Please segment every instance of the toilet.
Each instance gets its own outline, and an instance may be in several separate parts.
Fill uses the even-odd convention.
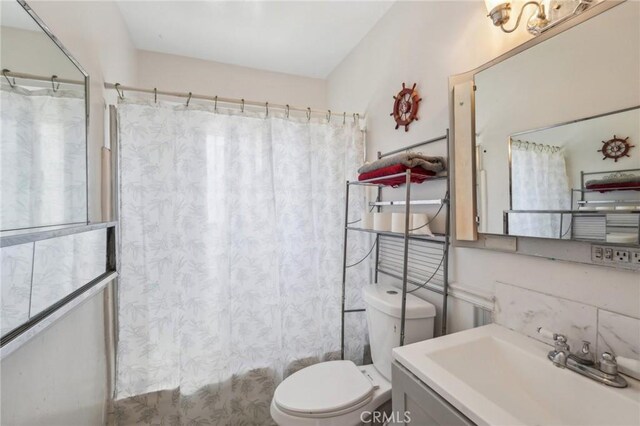
[[[393,286],[376,284],[365,287],[363,292],[365,302],[368,329],[373,365],[357,366],[351,361],[346,360],[322,362],[300,370],[285,379],[275,391],[270,410],[273,420],[280,426],[352,426],[362,423],[361,414],[366,411],[370,413],[391,399],[391,377],[392,349],[399,345],[400,336],[401,300],[402,292]],[[435,308],[432,304],[407,293],[406,304],[405,344],[412,343],[432,338],[434,329]]]

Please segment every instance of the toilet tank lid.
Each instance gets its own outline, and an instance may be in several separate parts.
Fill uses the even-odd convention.
[[[389,285],[373,284],[364,287],[363,291],[364,295],[364,299],[367,306],[378,310],[384,313],[397,318],[401,317],[402,290]],[[436,314],[436,310],[434,305],[411,294],[407,294],[406,299],[406,319],[433,318]]]

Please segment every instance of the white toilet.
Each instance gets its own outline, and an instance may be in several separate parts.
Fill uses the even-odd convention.
[[[391,399],[391,376],[392,348],[398,346],[400,337],[401,291],[391,286],[378,284],[365,287],[364,292],[371,353],[373,364],[358,367],[351,361],[329,361],[307,367],[289,376],[277,387],[270,408],[272,419],[280,426],[352,426],[361,423],[361,412],[366,411],[371,412]],[[405,344],[426,340],[433,337],[435,310],[433,305],[408,293],[406,303]]]

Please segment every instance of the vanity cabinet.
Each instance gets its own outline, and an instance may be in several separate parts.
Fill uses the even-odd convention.
[[[399,363],[394,361],[392,367],[392,395],[393,413],[397,416],[395,425],[472,426],[474,423]],[[411,421],[404,422],[402,417],[407,413],[406,419]]]

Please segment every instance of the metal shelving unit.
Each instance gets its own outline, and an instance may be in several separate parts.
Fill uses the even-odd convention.
[[[383,178],[346,182],[344,244],[343,255],[341,340],[341,358],[344,359],[345,347],[345,320],[346,314],[365,311],[365,309],[346,309],[345,302],[347,279],[348,238],[351,232],[362,232],[375,234],[375,267],[374,282],[377,284],[379,273],[399,279],[402,283],[402,296],[400,346],[404,345],[406,312],[406,297],[408,292],[412,292],[422,288],[436,293],[442,296],[442,310],[441,333],[446,334],[447,301],[448,291],[448,265],[450,222],[450,182],[448,171],[446,176],[426,176],[427,180],[420,183],[411,181],[417,175],[409,170],[403,173],[383,177],[388,178],[405,176],[405,200],[393,201],[382,201],[382,189],[387,185],[375,183]],[[404,206],[405,221],[404,233],[381,231],[349,226],[349,202],[350,188],[355,185],[378,187],[376,202],[370,202],[368,206],[380,213],[384,207]],[[409,224],[412,206],[439,206],[439,211],[429,220],[429,224],[442,212],[445,216],[445,233],[433,236],[412,234]],[[443,198],[415,200],[410,197],[413,185],[426,184],[435,180],[446,180],[446,192]],[[445,135],[396,150],[385,153],[378,152],[379,159],[420,147],[439,142],[446,142],[447,160],[449,156],[449,130]],[[416,285],[414,289],[408,291],[407,284]],[[441,283],[435,285],[436,278]]]
[[[640,237],[640,210],[614,210],[618,206],[635,206],[640,205],[640,198],[631,196],[630,199],[628,194],[634,195],[637,187],[630,188],[625,186],[596,189],[590,189],[586,187],[587,176],[612,175],[631,172],[638,173],[640,169],[608,170],[597,172],[580,171],[580,188],[571,189],[570,209],[546,210],[503,210],[503,233],[508,236],[510,232],[509,221],[509,214],[535,214],[558,215],[560,220],[557,239],[568,239],[578,241],[599,242],[606,243],[606,235],[610,229],[617,230],[623,230],[634,229],[637,239],[635,243],[629,243],[624,245],[638,245]],[[600,237],[586,238],[576,235],[575,226],[586,218],[602,220],[602,231]],[[593,199],[588,199],[591,194],[598,194],[613,193],[615,198]],[[620,215],[635,219],[620,220],[615,218]],[[623,194],[627,194],[627,198],[622,198]]]

